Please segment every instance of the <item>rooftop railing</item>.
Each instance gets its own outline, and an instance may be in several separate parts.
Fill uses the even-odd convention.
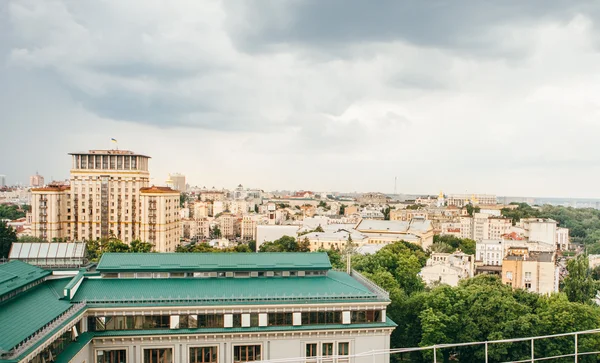
[[[362,284],[366,286],[370,291],[374,293],[379,297],[385,299],[389,299],[389,293],[367,278],[355,270],[352,270],[351,276]]]

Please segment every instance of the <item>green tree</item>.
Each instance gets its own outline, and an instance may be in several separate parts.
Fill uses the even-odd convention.
[[[129,252],[133,252],[144,253],[152,252],[154,245],[148,242],[143,242],[137,239],[132,241],[129,247]]]
[[[266,242],[260,245],[259,252],[299,252],[299,247],[296,238],[289,236],[284,236],[272,242]]]
[[[47,242],[46,240],[40,237],[30,236],[20,236],[22,237],[18,237],[18,242]]]
[[[255,240],[251,240],[248,242],[248,246],[252,253],[253,252],[257,252],[256,249],[256,242]]]
[[[339,215],[343,215],[345,214],[345,210],[347,206],[348,205],[343,204],[341,204],[339,210]]]
[[[467,212],[469,216],[473,216],[474,213],[479,213],[481,209],[480,207],[476,207],[471,204],[467,204],[466,206]]]
[[[215,226],[209,229],[209,232],[210,238],[216,238],[216,239],[220,238],[222,234],[220,229],[218,225],[215,225]]]
[[[100,244],[102,253],[111,252],[130,252],[130,249],[128,245],[124,243],[120,240],[115,238],[111,238],[106,240],[100,242]]]
[[[87,252],[87,256],[89,260],[93,262],[97,262],[102,254],[100,244],[101,243],[97,240],[91,240],[86,242]]]
[[[568,274],[563,281],[563,289],[569,301],[573,302],[588,303],[596,294],[595,286],[589,266],[588,256],[580,255],[577,258],[567,261],[567,270]]]
[[[9,254],[11,246],[13,242],[17,241],[16,233],[12,227],[8,226],[5,221],[0,221],[0,258],[7,258]]]
[[[6,219],[13,220],[25,217],[26,213],[22,210],[16,205],[4,204],[0,204],[0,219]]]
[[[451,247],[451,251],[448,252],[453,252],[460,249],[463,253],[474,255],[476,251],[476,241],[469,239],[464,239],[460,238],[450,235],[434,235],[433,240],[434,244],[442,243]]]
[[[306,236],[304,239],[300,240],[300,241],[298,244],[298,249],[297,247],[298,252],[310,252],[310,242],[308,238]]]
[[[391,207],[387,206],[383,209],[384,219],[385,220],[390,220],[390,208]]]

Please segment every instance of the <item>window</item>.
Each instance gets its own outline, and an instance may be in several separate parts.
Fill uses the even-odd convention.
[[[302,312],[302,325],[323,324],[342,324],[342,315],[340,311],[336,312]]]
[[[365,311],[353,311],[351,315],[351,322],[354,323],[365,323],[380,322],[381,320],[381,311],[377,310],[369,310]]]
[[[241,323],[242,321],[241,314],[233,314],[233,320],[232,318],[233,324],[232,322],[232,327],[237,328],[241,327],[242,324]]]
[[[202,315],[198,315],[198,323],[197,321],[198,328],[222,328],[224,325],[223,319],[223,315],[209,314],[206,314]]]
[[[292,313],[269,313],[268,316],[268,326],[273,326],[292,325],[293,322]]]
[[[525,288],[527,289],[531,289],[532,285],[531,283],[525,283]]]
[[[334,348],[334,344],[332,343],[322,343],[322,350],[323,362],[332,361],[332,359],[327,359],[324,357],[333,356],[334,354],[333,350]]]
[[[179,324],[178,328],[180,329],[191,328],[197,328],[198,324],[197,318],[193,315],[180,315],[179,318]]]
[[[531,281],[532,273],[530,272],[525,272],[525,281]]]
[[[506,277],[508,280],[512,280],[513,276],[511,271],[507,271],[506,273]]]
[[[234,346],[234,363],[249,362],[254,361],[261,360],[261,345],[243,345],[241,346]]]
[[[173,363],[172,352],[172,348],[162,348],[160,349],[144,349],[144,363]]]
[[[309,358],[311,357],[315,357],[315,359],[308,359],[305,361],[310,362],[316,362],[316,357],[318,356],[317,347],[317,343],[308,343],[306,344],[305,353],[305,357]]]
[[[189,363],[217,363],[217,346],[212,346],[210,347],[194,347],[190,348],[189,355]]]
[[[96,363],[124,363],[127,361],[126,356],[127,350],[97,350],[96,353]]]
[[[251,327],[255,327],[259,326],[259,314],[257,313],[251,313],[250,316],[250,325]]]
[[[347,362],[349,361],[348,357],[342,357],[344,356],[348,356],[349,354],[349,343],[347,342],[338,342],[338,351],[337,355],[339,356],[338,361],[340,363]]]

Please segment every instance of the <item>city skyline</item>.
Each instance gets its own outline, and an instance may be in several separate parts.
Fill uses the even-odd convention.
[[[9,184],[19,181],[25,184],[37,169],[47,180],[68,178],[69,152],[113,147],[109,139],[117,138],[120,148],[152,155],[151,168],[155,184],[162,185],[170,172],[182,172],[192,185],[233,187],[239,183],[268,190],[295,189],[393,192],[395,176],[399,193],[493,193],[498,195],[582,198],[600,198],[594,181],[600,172],[594,137],[599,131],[596,75],[600,69],[598,46],[598,11],[593,2],[506,2],[489,4],[474,2],[441,4],[384,2],[377,5],[348,2],[253,3],[183,2],[178,7],[144,2],[110,2],[91,4],[55,0],[44,2],[3,2],[0,7],[0,97],[3,101],[1,151],[4,157],[0,169]]]

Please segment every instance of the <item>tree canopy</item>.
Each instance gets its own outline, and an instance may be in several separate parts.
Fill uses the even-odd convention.
[[[259,248],[259,252],[308,252],[310,251],[308,239],[306,238],[299,242],[295,237],[288,236],[284,236],[272,242],[265,242],[261,244]]]
[[[15,205],[4,204],[0,204],[0,220],[2,219],[6,219],[13,220],[25,217],[26,214],[24,210],[22,210],[19,206]]]
[[[17,241],[16,233],[12,227],[8,226],[6,222],[0,220],[0,258],[7,258],[9,254],[11,246],[13,242]]]
[[[463,253],[474,255],[476,251],[476,241],[469,239],[464,239],[460,238],[450,235],[434,235],[433,240],[433,244],[431,248],[432,252],[444,252],[451,253],[457,250],[461,250]]]

